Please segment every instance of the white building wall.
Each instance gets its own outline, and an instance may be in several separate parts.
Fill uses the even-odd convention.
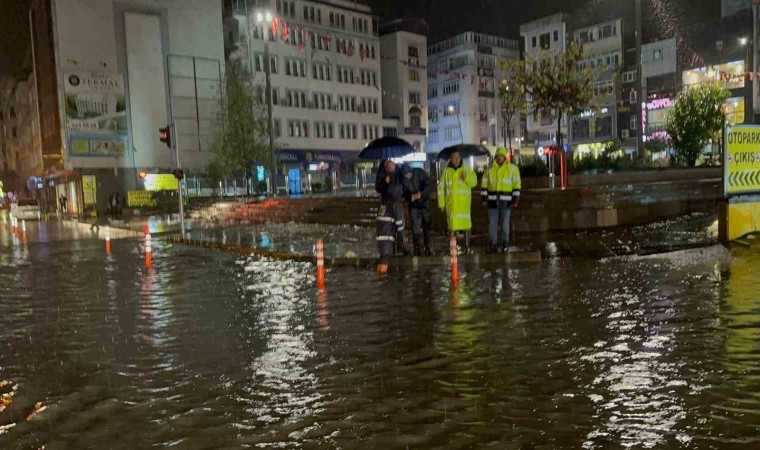
[[[664,40],[642,45],[642,77],[645,81],[646,78],[675,73],[677,69],[677,51],[675,38]]]
[[[64,143],[66,166],[76,168],[153,168],[168,169],[174,166],[173,159],[165,145],[159,141],[158,129],[168,123],[168,81],[166,59],[168,55],[186,55],[224,61],[221,2],[205,0],[134,0],[127,2],[112,0],[55,0],[54,5],[58,69],[60,77],[69,70],[100,72],[115,72],[123,75],[127,101],[127,116],[131,117],[129,143],[123,157],[72,157],[67,138]],[[124,19],[127,13],[153,17],[154,26],[158,26],[159,43],[152,38],[143,42],[137,40],[145,38],[138,35],[129,35]],[[210,158],[210,152],[191,152],[180,146],[183,167],[200,170],[205,168]],[[62,104],[62,129],[67,126]],[[151,55],[149,68],[141,66],[148,62],[147,55]],[[132,61],[128,57],[128,47],[132,47]],[[149,78],[144,77],[146,69],[153,72]],[[159,55],[164,66],[157,64]]]
[[[419,151],[426,152],[426,139],[428,127],[428,110],[427,43],[427,38],[421,35],[404,31],[386,34],[380,38],[381,54],[386,57],[381,63],[382,70],[383,112],[383,117],[391,117],[398,118],[396,126],[398,136],[408,142]],[[420,108],[419,125],[413,126],[413,119],[410,113],[414,107]],[[411,93],[417,94],[419,101],[411,104]],[[410,47],[416,49],[417,56],[410,55]],[[412,79],[412,70],[416,73],[417,80]]]

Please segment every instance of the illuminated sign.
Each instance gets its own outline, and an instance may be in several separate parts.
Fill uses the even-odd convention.
[[[178,181],[174,174],[146,174],[144,181],[145,190],[148,191],[178,190]]]
[[[643,104],[647,110],[657,110],[667,108],[674,106],[674,100],[670,98],[664,98],[660,99],[655,99],[650,102]]]
[[[427,154],[422,152],[414,152],[416,153],[411,153],[399,158],[390,158],[396,163],[422,162],[426,162],[427,158]]]
[[[726,195],[748,194],[760,192],[760,126],[752,125],[740,126],[729,127],[726,136],[726,148],[724,154],[724,191]]]

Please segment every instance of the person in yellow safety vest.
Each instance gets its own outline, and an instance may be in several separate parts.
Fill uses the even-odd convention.
[[[477,176],[474,170],[463,163],[461,153],[453,151],[450,156],[450,162],[439,179],[437,191],[439,208],[445,211],[449,233],[453,234],[460,231],[464,232],[465,243],[464,248],[465,254],[470,253],[470,244],[472,223],[471,218],[471,204],[472,190],[477,184]]]
[[[481,188],[482,200],[488,205],[489,230],[490,246],[488,252],[493,253],[499,251],[507,252],[509,244],[510,218],[512,208],[519,205],[521,186],[521,181],[519,168],[507,160],[507,150],[502,147],[497,149],[494,161],[489,168],[485,171],[482,179]]]

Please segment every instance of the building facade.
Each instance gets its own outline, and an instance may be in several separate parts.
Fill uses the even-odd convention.
[[[596,75],[593,87],[595,102],[599,109],[586,111],[577,117],[570,118],[569,143],[578,155],[582,155],[591,153],[610,141],[618,138],[618,101],[621,95],[620,70],[623,65],[623,22],[620,17],[612,20],[577,28],[573,32],[573,40],[583,46],[585,59],[582,65],[592,67]]]
[[[349,1],[339,0],[315,1],[287,0],[265,0],[247,3],[233,0],[226,3],[227,50],[230,57],[240,59],[251,68],[258,89],[264,89],[266,67],[264,57],[268,50],[270,58],[275,147],[280,160],[285,166],[294,191],[300,186],[294,179],[309,173],[322,178],[331,173],[335,177],[347,176],[359,151],[369,142],[381,136],[382,129],[381,58],[377,22],[369,7]],[[257,21],[268,16],[272,22]]]
[[[379,29],[380,39],[380,52],[383,57],[381,61],[382,113],[384,121],[382,135],[398,136],[410,143],[417,152],[425,153],[429,114],[428,100],[427,53],[427,25],[424,21],[416,19],[394,21],[381,25]],[[389,120],[396,120],[394,126]]]
[[[31,8],[32,43],[42,134],[42,151],[46,173],[45,191],[46,209],[55,210],[58,198],[65,196],[70,202],[69,212],[81,214],[87,210],[106,210],[106,198],[112,193],[143,188],[139,173],[169,172],[176,167],[174,155],[160,140],[158,129],[172,123],[182,166],[188,172],[204,172],[210,159],[210,143],[224,61],[221,3],[203,0],[141,0],[126,2],[114,0],[33,0]],[[82,192],[83,177],[88,182],[88,196]]]
[[[517,41],[473,32],[466,32],[429,46],[427,74],[428,80],[428,115],[429,129],[427,143],[427,152],[436,153],[449,146],[462,143],[471,144],[482,144],[493,150],[499,146],[510,146],[506,141],[506,126],[513,130],[512,136],[519,140],[520,118],[517,114],[509,125],[503,123],[500,105],[497,94],[500,81],[509,75],[504,71],[502,64],[503,60],[519,60],[519,47]]]
[[[568,16],[562,13],[558,13],[520,25],[520,34],[523,40],[526,64],[533,65],[538,65],[542,59],[553,58],[564,53],[567,46],[567,38],[569,30]],[[528,134],[527,141],[536,147],[557,145],[557,123],[552,111],[532,111],[528,116],[526,121]],[[568,118],[564,118],[560,126],[563,135],[567,135]]]

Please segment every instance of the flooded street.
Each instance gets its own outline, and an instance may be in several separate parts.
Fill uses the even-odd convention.
[[[711,247],[655,257],[559,258],[528,266],[463,269],[459,289],[452,289],[446,268],[394,274],[383,280],[370,270],[336,269],[328,272],[326,293],[316,292],[312,264],[246,259],[231,254],[158,242],[154,245],[153,268],[144,268],[138,239],[113,240],[113,254],[106,257],[101,240],[89,239],[0,245],[0,382],[8,405],[0,413],[0,448],[221,448],[624,448],[759,448],[760,435],[760,253]],[[47,407],[29,421],[25,420],[38,402]]]

